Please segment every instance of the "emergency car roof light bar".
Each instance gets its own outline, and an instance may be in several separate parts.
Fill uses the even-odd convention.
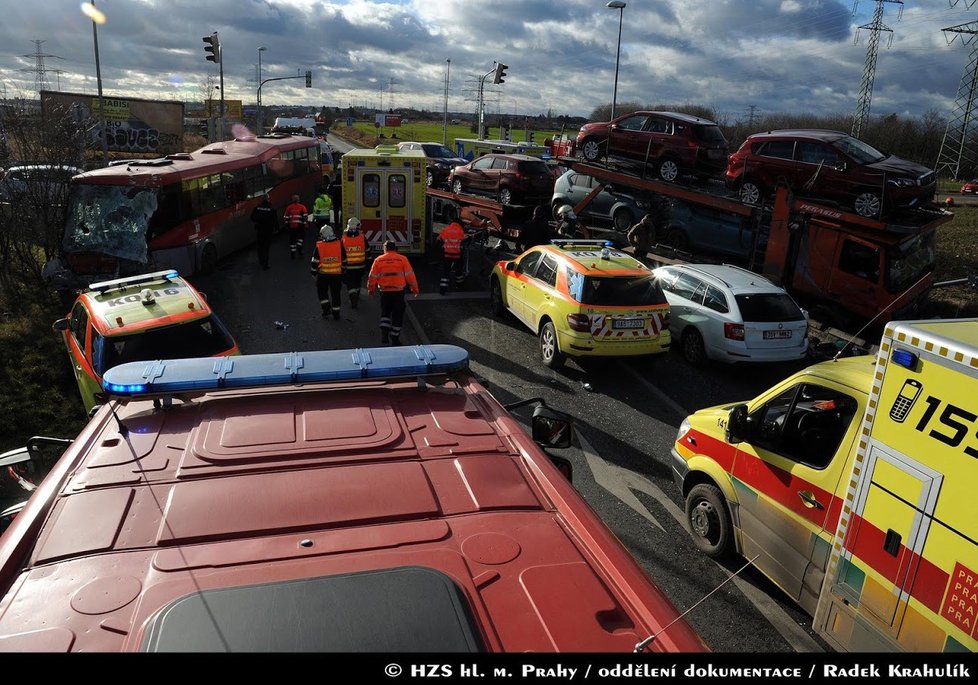
[[[552,239],[550,244],[563,248],[574,246],[613,248],[614,244],[613,241],[600,239]]]
[[[468,352],[454,345],[437,344],[408,347],[364,348],[340,350],[261,354],[214,358],[210,357],[126,363],[109,369],[103,377],[103,389],[112,396],[133,398],[207,392],[223,389],[244,389],[288,385],[365,380],[382,380],[442,374],[468,369]]]
[[[112,280],[94,283],[89,286],[91,290],[103,293],[110,290],[119,289],[134,285],[146,283],[161,280],[170,280],[179,276],[177,271],[171,269]]]

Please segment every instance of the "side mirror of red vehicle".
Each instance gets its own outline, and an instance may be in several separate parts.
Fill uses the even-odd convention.
[[[532,419],[532,436],[534,441],[546,447],[561,448],[571,447],[573,436],[573,423],[570,416],[543,406],[537,406],[534,411]]]
[[[52,330],[55,332],[63,332],[69,330],[70,324],[69,319],[65,318],[57,320],[52,324]]]
[[[515,271],[516,269],[516,263],[512,261],[510,261],[505,263],[504,268],[507,272]]]

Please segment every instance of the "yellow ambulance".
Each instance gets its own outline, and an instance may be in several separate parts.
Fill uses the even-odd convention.
[[[423,254],[426,243],[425,198],[426,159],[422,150],[400,150],[395,145],[381,145],[371,149],[354,149],[343,155],[341,167],[342,177],[342,209],[344,217],[358,217],[372,252],[381,252],[384,241],[391,239],[397,244],[399,252],[406,254]]]
[[[978,474],[978,318],[889,323],[876,356],[853,357],[816,364],[792,376],[749,402],[700,410],[683,420],[671,455],[674,474],[685,500],[687,520],[696,545],[711,557],[739,552],[813,616],[815,630],[836,649],[851,651],[978,651],[978,521],[970,502]]]

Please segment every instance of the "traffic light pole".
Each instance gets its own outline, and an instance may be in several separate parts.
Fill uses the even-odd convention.
[[[478,100],[478,140],[485,140],[484,109],[484,86],[486,78],[496,73],[496,68],[495,66],[488,72],[479,78]]]
[[[223,59],[219,60],[220,88],[220,139],[221,141],[225,140],[225,130],[226,126],[225,117],[225,97],[223,71]],[[222,46],[220,46],[218,51],[222,51]]]
[[[256,95],[258,103],[261,103],[261,90],[264,85],[269,82],[281,80],[300,79],[305,78],[307,88],[311,87],[311,72],[307,71],[305,75],[299,75],[288,77],[276,77],[263,80],[259,84]]]

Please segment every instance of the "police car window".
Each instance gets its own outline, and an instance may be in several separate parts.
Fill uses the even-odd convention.
[[[94,370],[100,375],[104,374],[106,369],[103,364],[104,354],[104,337],[98,331],[92,328],[92,356],[91,363]]]
[[[84,305],[80,302],[75,304],[71,314],[70,321],[71,332],[81,350],[84,352],[85,348],[85,339],[88,321],[88,312]]]
[[[517,271],[525,275],[532,276],[535,272],[538,264],[542,256],[542,252],[538,251],[532,251],[523,256],[521,260],[517,264]]]
[[[551,286],[555,286],[556,282],[557,268],[557,261],[549,255],[545,255],[543,259],[540,263],[533,277]]]
[[[849,395],[824,386],[813,384],[800,384],[783,392],[753,412],[750,417],[750,423],[754,426],[751,440],[752,444],[798,463],[817,469],[826,468],[838,450],[858,407],[857,401]]]

